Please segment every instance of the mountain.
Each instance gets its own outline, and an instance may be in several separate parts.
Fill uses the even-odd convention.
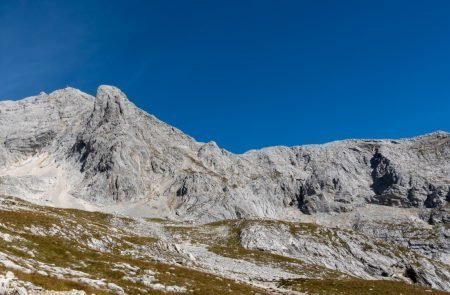
[[[319,145],[289,147],[277,146],[234,155],[213,142],[201,143],[134,106],[120,90],[111,86],[100,86],[95,98],[72,87],[15,101],[0,101],[0,194],[4,196],[0,224],[4,242],[0,244],[0,270],[14,270],[14,278],[5,274],[4,280],[25,290],[39,292],[53,285],[42,283],[43,278],[32,280],[23,274],[43,272],[61,282],[61,270],[48,271],[48,267],[27,267],[17,262],[28,258],[43,265],[54,264],[63,269],[72,269],[60,258],[53,260],[43,254],[25,258],[10,249],[13,239],[29,241],[22,246],[23,253],[46,252],[50,246],[35,238],[39,235],[31,229],[38,226],[43,236],[50,236],[61,244],[76,243],[100,262],[114,254],[119,264],[127,263],[132,268],[139,267],[138,257],[156,258],[161,265],[178,265],[182,260],[183,266],[200,272],[193,285],[209,275],[235,282],[247,292],[304,292],[328,294],[339,292],[361,294],[361,290],[372,289],[381,293],[393,288],[406,288],[404,292],[427,292],[424,287],[450,291],[450,133],[437,132],[410,139],[388,140],[348,140]],[[76,289],[88,291],[93,288],[98,292],[136,293],[147,292],[189,292],[189,284],[174,280],[181,286],[168,288],[170,280],[158,283],[130,282],[122,278],[133,276],[126,266],[121,279],[103,271],[104,280],[112,279],[111,286],[92,283],[89,271],[81,266],[85,275],[64,274]],[[71,225],[84,223],[86,237],[78,240]],[[116,245],[124,244],[127,236],[133,238],[128,252]],[[9,217],[12,213],[32,223],[24,225]],[[89,218],[102,219],[97,228],[86,222]],[[55,224],[43,223],[43,216],[53,216]],[[11,260],[24,269],[11,268]],[[117,235],[105,229],[110,227],[121,233]],[[408,286],[406,281],[422,287]]]
[[[1,102],[0,107],[1,120],[0,135],[4,140],[1,146],[2,190],[4,194],[64,207],[103,206],[107,209],[118,204],[136,204],[140,215],[209,221],[225,219],[265,217],[273,218],[298,217],[301,213],[310,214],[321,212],[348,212],[367,203],[409,208],[434,208],[446,203],[450,190],[450,138],[448,133],[438,132],[407,140],[348,140],[321,145],[297,147],[275,147],[236,155],[219,148],[214,142],[202,144],[135,107],[119,89],[101,85],[95,98],[71,88],[29,98],[16,102]]]

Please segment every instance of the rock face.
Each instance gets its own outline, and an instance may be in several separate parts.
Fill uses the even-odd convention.
[[[450,137],[448,133],[438,132],[415,138],[399,140],[349,140],[320,145],[267,148],[236,155],[219,148],[214,142],[203,144],[136,108],[119,89],[108,86],[100,86],[96,98],[70,88],[14,102],[0,102],[0,135],[3,141],[0,147],[0,164],[2,168],[0,190],[9,195],[51,203],[56,199],[65,206],[82,206],[100,205],[104,207],[141,202],[139,214],[208,221],[221,219],[250,217],[293,218],[300,215],[321,212],[347,212],[369,203],[408,208],[442,208],[450,198]],[[65,198],[56,196],[64,186]],[[29,161],[40,158],[32,166]],[[432,217],[441,221],[447,218]],[[142,209],[145,203],[148,209]]]

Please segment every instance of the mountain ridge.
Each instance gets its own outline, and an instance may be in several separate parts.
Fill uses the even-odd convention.
[[[99,87],[95,98],[74,88],[67,88],[17,101],[0,104],[4,120],[4,166],[33,156],[29,154],[46,154],[62,166],[73,190],[66,192],[76,199],[101,205],[140,201],[161,206],[149,216],[164,217],[155,213],[160,211],[172,218],[184,217],[204,221],[246,217],[295,218],[295,207],[307,214],[318,212],[345,212],[367,203],[408,207],[430,207],[434,202],[445,203],[449,187],[449,163],[445,159],[449,152],[447,132],[435,132],[409,139],[385,140],[350,139],[318,145],[268,147],[239,154],[234,154],[218,146],[215,142],[202,143],[138,108],[118,88],[103,85]],[[441,146],[441,155],[425,149],[425,156],[417,150],[431,145]],[[437,165],[436,175],[427,176],[420,171],[431,170],[433,165]],[[27,120],[14,125],[14,120],[22,120],[21,116]],[[421,170],[413,171],[412,165],[420,166]],[[38,191],[29,184],[27,189]],[[38,176],[30,181],[40,181]],[[24,197],[18,193],[13,196]]]
[[[295,144],[293,145],[271,145],[258,148],[251,148],[242,152],[237,153],[224,148],[227,152],[237,155],[242,155],[249,152],[258,151],[266,149],[281,147],[293,148],[297,147],[320,146],[342,142],[373,141],[389,141],[410,140],[419,139],[423,137],[438,135],[449,135],[450,131],[441,130],[437,130],[413,136],[394,138],[385,137],[379,138],[352,138],[338,139],[320,143]],[[4,103],[8,104],[15,103],[22,101],[31,100],[41,96],[49,96],[64,92],[72,92],[80,94],[81,96],[90,100],[95,101],[97,95],[93,95],[71,86],[68,86],[64,88],[54,90],[49,93],[42,91],[39,94],[17,99],[0,99],[0,104]],[[102,84],[97,88],[97,92],[101,88],[111,88],[121,93],[131,104],[142,112],[149,116],[157,118],[156,116],[140,108],[128,99],[126,95],[118,88],[114,86],[106,84]],[[195,140],[199,143],[214,143],[218,145],[216,141],[212,140],[205,142]],[[180,128],[169,125],[185,134]]]

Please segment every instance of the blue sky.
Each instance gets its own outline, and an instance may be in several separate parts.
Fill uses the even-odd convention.
[[[1,0],[0,5],[0,99],[15,99],[70,86],[94,94],[99,84],[110,84],[120,87],[135,104],[201,141],[215,140],[218,144],[234,152],[272,145],[294,145],[325,142],[345,138],[393,138],[413,136],[436,130],[450,131],[450,1],[230,1],[133,1],[44,1]]]

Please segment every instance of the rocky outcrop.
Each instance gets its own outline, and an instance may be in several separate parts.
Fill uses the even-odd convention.
[[[348,231],[335,228],[324,228],[311,224],[255,223],[243,228],[240,232],[240,243],[244,248],[249,249],[266,251],[280,255],[299,259],[312,265],[319,265],[345,273],[367,279],[384,279],[388,278],[404,280],[410,282],[441,289],[450,289],[450,272],[448,267],[441,267],[434,265],[432,260],[417,256],[407,251],[400,251],[389,244],[369,239],[365,235],[361,235],[356,232]]]
[[[440,206],[431,211],[430,215],[426,216],[429,223],[433,225],[440,224],[450,224],[450,206],[448,204],[445,206]],[[448,195],[447,197],[447,201],[448,203],[449,202]]]

